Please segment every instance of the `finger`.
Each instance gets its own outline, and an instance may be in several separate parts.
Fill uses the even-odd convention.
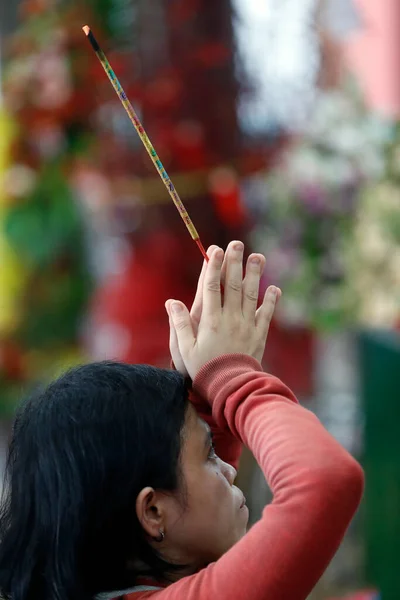
[[[266,338],[268,334],[269,329],[276,305],[281,295],[281,290],[274,286],[270,286],[267,290],[265,294],[263,302],[261,306],[256,313],[256,326],[260,333],[262,337]]]
[[[200,276],[198,282],[195,298],[190,312],[193,321],[197,324],[199,323],[201,316],[203,300],[203,288],[205,275],[207,268],[208,263],[204,260]],[[212,253],[219,247],[215,245],[212,245],[208,248],[207,253],[208,257],[211,257]]]
[[[183,361],[184,359],[184,355],[190,352],[195,343],[195,337],[189,312],[186,306],[181,302],[173,300],[170,304],[170,308],[172,323],[177,335],[178,345]]]
[[[227,265],[227,260],[228,256],[226,252],[225,255],[222,267],[221,274],[221,285],[225,288],[226,281]]]
[[[179,353],[178,341],[176,331],[173,323],[171,311],[171,306],[172,300],[168,300],[165,304],[165,308],[166,308],[169,319],[170,334],[169,337],[169,346],[171,355],[175,364],[175,362],[173,354],[175,354],[177,349]]]
[[[168,315],[169,321],[170,332],[169,343],[171,354],[175,348],[178,348],[178,344],[177,337],[175,329],[172,318],[171,303],[172,305],[173,300],[169,300],[165,303],[165,307]]]
[[[212,252],[206,271],[203,286],[203,311],[202,316],[213,317],[221,313],[221,272],[224,255],[222,249],[218,248]]]
[[[241,309],[242,303],[242,292],[243,270],[243,258],[244,246],[242,242],[238,241],[234,241],[229,244],[226,254],[227,254],[226,263],[226,273],[224,291],[224,309],[231,310],[236,310]]]
[[[250,320],[254,323],[257,307],[259,292],[260,280],[265,264],[265,257],[261,254],[251,254],[247,262],[245,278],[243,282],[242,298],[243,296],[242,305],[242,311],[245,318]]]
[[[172,320],[171,311],[171,306],[172,300],[168,300],[165,305],[169,319],[169,327],[170,331],[169,336],[169,344],[170,352],[173,364],[176,370],[182,373],[182,374],[186,372],[185,366],[183,362],[179,348],[178,340],[175,328]]]
[[[225,255],[222,268],[221,277],[221,283],[224,288],[226,283],[227,266],[228,256],[228,252],[227,253],[226,251]],[[229,245],[228,246],[227,251],[228,251]]]

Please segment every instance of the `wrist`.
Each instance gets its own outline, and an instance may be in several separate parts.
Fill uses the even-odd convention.
[[[204,365],[199,371],[193,381],[193,391],[211,404],[222,387],[230,383],[231,380],[237,376],[250,372],[264,372],[261,364],[254,358],[248,355],[235,353],[222,355],[211,360]]]

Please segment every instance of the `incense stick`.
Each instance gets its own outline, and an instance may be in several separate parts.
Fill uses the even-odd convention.
[[[172,199],[192,238],[196,243],[206,261],[208,261],[208,257],[195,227],[169,176],[166,171],[157,154],[138,117],[136,112],[127,97],[121,85],[103,51],[101,49],[90,28],[86,25],[83,30],[105,71],[112,85],[127,113],[146,149],[154,165],[160,176]]]

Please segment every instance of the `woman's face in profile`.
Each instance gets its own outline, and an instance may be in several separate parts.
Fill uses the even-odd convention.
[[[160,523],[165,535],[163,542],[154,546],[166,561],[189,565],[189,571],[193,572],[218,559],[238,541],[245,534],[249,515],[242,492],[234,484],[236,469],[224,462],[215,454],[208,425],[198,417],[194,408],[190,405],[187,411],[182,438],[181,459],[182,484],[178,494],[161,496],[157,491],[154,509],[163,514]],[[137,505],[138,518],[144,524],[145,517],[139,495]],[[149,529],[144,525],[148,533]]]

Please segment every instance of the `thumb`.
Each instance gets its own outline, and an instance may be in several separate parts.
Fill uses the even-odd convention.
[[[195,336],[193,330],[190,314],[186,306],[182,302],[176,301],[172,301],[169,306],[173,325],[177,336],[179,348],[182,354],[189,351],[195,343]],[[186,357],[182,356],[183,360]]]
[[[172,361],[175,368],[178,371],[184,376],[188,376],[188,374],[181,355],[179,348],[178,340],[176,331],[172,321],[171,314],[170,305],[172,301],[168,300],[165,305],[168,314],[169,320],[170,337],[169,338],[169,345]]]

